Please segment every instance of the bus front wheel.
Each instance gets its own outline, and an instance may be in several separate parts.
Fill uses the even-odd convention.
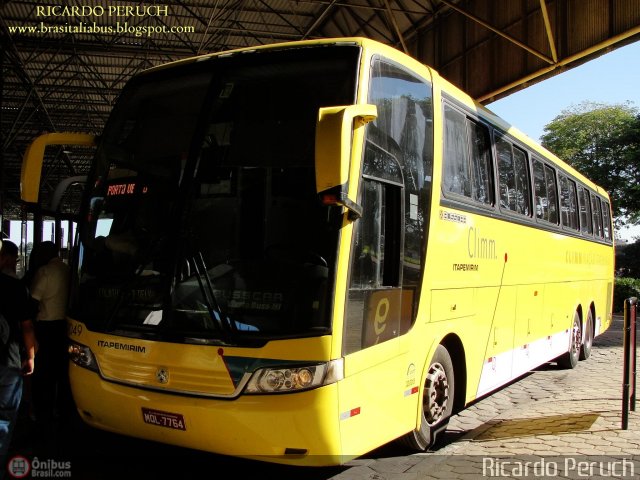
[[[453,410],[454,396],[454,371],[452,361],[448,351],[443,345],[438,345],[429,367],[423,387],[422,396],[422,402],[419,427],[402,437],[403,443],[414,450],[423,451],[427,449],[435,443],[437,435],[445,430]]]

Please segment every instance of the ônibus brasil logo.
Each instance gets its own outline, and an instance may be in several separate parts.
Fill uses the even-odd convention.
[[[41,460],[36,457],[30,460],[25,457],[20,455],[16,455],[9,460],[7,466],[7,470],[11,477],[20,479],[25,478],[30,474],[34,477],[49,478],[71,478],[71,461],[62,461],[51,459]]]
[[[27,477],[31,470],[31,465],[28,459],[20,455],[16,455],[10,459],[7,465],[7,469],[10,475],[15,478],[23,478]]]

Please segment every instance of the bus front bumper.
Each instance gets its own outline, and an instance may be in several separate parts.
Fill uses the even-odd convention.
[[[232,400],[226,400],[162,393],[105,381],[97,373],[71,364],[70,373],[72,392],[80,416],[90,426],[115,433],[219,454],[249,458],[284,464],[317,466],[342,464],[354,457],[342,457],[340,450],[339,419],[336,384],[298,393],[263,395],[244,395]]]

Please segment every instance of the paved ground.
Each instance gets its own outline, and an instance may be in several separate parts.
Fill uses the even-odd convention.
[[[595,339],[591,357],[572,370],[560,370],[553,364],[548,364],[469,407],[451,420],[442,445],[430,453],[384,457],[376,454],[350,462],[351,468],[331,477],[336,480],[387,480],[495,478],[500,477],[529,478],[640,478],[640,402],[635,412],[630,412],[627,431],[621,429],[623,359],[622,336],[622,318],[617,316],[609,330]]]
[[[21,419],[11,454],[23,455],[33,466],[39,458],[41,473],[48,471],[52,476],[86,480],[192,478],[241,478],[327,480],[406,480],[500,478],[640,478],[640,410],[630,413],[628,430],[621,430],[622,354],[622,319],[616,318],[611,328],[595,340],[590,359],[579,363],[575,370],[560,370],[553,364],[548,364],[469,407],[451,420],[449,427],[440,444],[433,452],[412,454],[394,445],[388,445],[342,467],[316,469],[287,467],[227,457],[173,447],[88,429],[79,423],[65,425],[48,438],[42,438],[29,429],[28,417]],[[64,462],[47,469],[51,461]]]

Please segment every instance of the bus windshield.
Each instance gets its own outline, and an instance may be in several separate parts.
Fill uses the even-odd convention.
[[[315,191],[314,143],[317,114],[319,107],[354,104],[360,50],[353,45],[252,52],[212,58],[139,76],[126,87],[104,131],[82,212],[77,267],[72,289],[70,313],[92,330],[132,336],[198,343],[240,344],[284,337],[328,334],[340,216],[338,208],[322,206]]]

